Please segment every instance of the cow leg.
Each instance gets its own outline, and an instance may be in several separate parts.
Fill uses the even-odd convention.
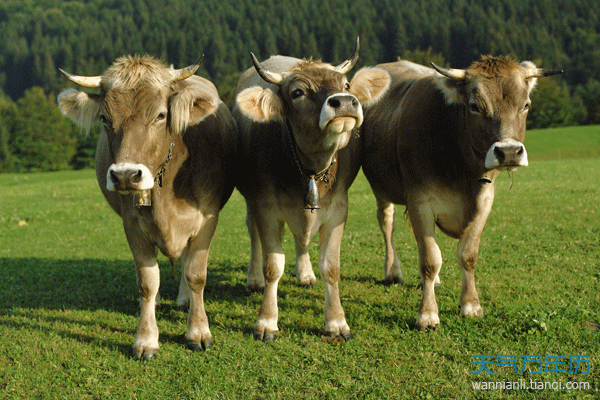
[[[284,223],[275,218],[270,210],[263,210],[260,216],[257,215],[258,228],[262,245],[263,259],[263,271],[265,283],[264,295],[257,321],[254,328],[254,336],[255,340],[271,341],[276,339],[278,328],[277,324],[278,316],[278,310],[277,295],[278,283],[284,271],[285,259],[282,243],[283,239]]]
[[[218,217],[212,217],[203,221],[202,227],[198,235],[192,239],[182,255],[182,261],[184,268],[185,279],[190,293],[190,305],[187,324],[188,330],[186,340],[187,347],[192,350],[205,350],[212,346],[212,336],[209,329],[209,325],[204,306],[204,300],[203,296],[207,278],[207,265],[210,246],[216,230]]]
[[[303,246],[303,245],[295,236],[296,263],[295,265],[294,274],[297,279],[297,286],[307,286],[312,285],[316,283],[316,277],[312,268],[312,264],[311,264],[307,246]]]
[[[349,326],[346,321],[340,298],[338,285],[340,277],[340,251],[342,236],[344,231],[347,214],[347,209],[338,216],[332,216],[331,220],[325,222],[320,229],[320,240],[319,271],[324,283],[325,295],[325,308],[324,312],[325,320],[325,336],[330,339],[336,341],[342,339],[346,341],[351,339],[351,335]]]
[[[409,215],[413,229],[419,252],[419,263],[421,280],[423,284],[423,292],[416,323],[418,329],[434,328],[439,325],[438,308],[435,297],[435,283],[436,277],[441,269],[442,259],[441,253],[435,239],[435,223],[434,216],[427,204],[421,204],[417,206],[409,206]]]
[[[179,309],[183,311],[188,311],[190,303],[190,291],[186,281],[185,274],[184,266],[182,261],[181,275],[178,296],[177,301]]]
[[[136,222],[128,223],[124,219],[124,224],[126,236],[135,261],[137,282],[138,289],[140,296],[140,317],[137,329],[135,341],[133,347],[133,355],[136,360],[148,360],[155,357],[159,349],[159,336],[155,313],[156,301],[160,283],[160,273],[157,261],[157,251],[156,247],[147,241],[140,230],[136,226]]]
[[[386,250],[384,266],[384,283],[386,284],[403,283],[403,278],[400,263],[395,249],[395,245],[393,240],[393,236],[395,229],[395,209],[394,204],[376,196],[377,204],[377,216],[380,228],[384,238],[385,246]]]
[[[263,262],[261,254],[261,242],[255,219],[250,208],[247,205],[247,213],[246,222],[250,237],[251,247],[251,257],[247,274],[247,289],[251,291],[261,291],[265,288],[265,283],[263,271]]]
[[[479,201],[478,208],[479,212],[475,216],[474,220],[469,227],[459,242],[457,250],[457,258],[462,271],[462,283],[460,303],[461,315],[472,317],[483,317],[484,313],[480,305],[474,278],[475,268],[478,258],[480,238],[493,203],[493,191],[491,196],[483,196]]]

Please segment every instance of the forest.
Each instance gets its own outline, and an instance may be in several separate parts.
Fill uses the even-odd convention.
[[[185,0],[3,0],[0,4],[0,99],[0,172],[57,170],[92,166],[96,132],[86,137],[59,113],[56,104],[56,95],[70,84],[58,73],[58,68],[80,75],[100,75],[119,56],[132,53],[153,55],[178,68],[192,64],[204,53],[205,57],[198,74],[212,80],[226,103],[231,106],[239,74],[252,65],[248,54],[253,51],[261,60],[275,54],[314,58],[338,64],[351,54],[358,35],[361,41],[359,64],[355,68],[403,58],[425,64],[431,61],[456,68],[465,68],[482,54],[507,54],[518,60],[530,60],[540,67],[565,70],[561,76],[539,80],[528,122],[530,128],[600,123],[600,2],[585,0],[367,0],[357,2],[334,0]]]

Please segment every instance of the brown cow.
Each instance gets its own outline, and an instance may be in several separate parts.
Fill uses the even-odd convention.
[[[76,123],[87,128],[100,121],[104,128],[97,145],[96,156],[96,175],[103,194],[110,205],[122,218],[127,239],[134,257],[141,303],[140,317],[133,349],[135,358],[147,360],[155,356],[159,348],[155,309],[159,286],[159,270],[157,262],[157,249],[172,260],[181,257],[182,273],[178,303],[183,306],[189,303],[187,346],[196,351],[212,346],[212,338],[204,308],[203,295],[206,279],[207,257],[217,224],[219,212],[233,191],[232,163],[235,156],[237,129],[229,109],[220,100],[215,86],[207,80],[193,75],[199,64],[175,71],[150,57],[121,57],[100,77],[77,77],[63,72],[72,82],[85,87],[100,87],[98,95],[67,89],[58,96],[60,110]]]
[[[512,170],[529,164],[524,144],[526,118],[530,105],[530,93],[536,83],[536,78],[562,72],[538,69],[530,62],[518,64],[506,57],[484,57],[465,70],[443,69],[434,65],[435,70],[404,61],[378,65],[392,75],[392,84],[383,99],[366,111],[362,132],[363,168],[377,199],[379,224],[386,244],[385,281],[398,282],[402,280],[400,264],[393,245],[394,217],[394,203],[405,205],[418,246],[420,273],[423,286],[423,294],[416,323],[418,328],[436,327],[439,323],[438,311],[434,291],[442,261],[441,253],[435,239],[435,226],[451,237],[459,239],[457,255],[462,270],[461,313],[467,316],[482,316],[483,312],[475,289],[474,274],[481,234],[494,199],[494,182],[500,170]]]
[[[239,125],[241,140],[240,155],[242,166],[236,185],[247,201],[247,221],[252,243],[252,254],[248,274],[248,287],[265,287],[263,301],[254,330],[256,340],[274,340],[278,331],[277,284],[283,273],[285,263],[282,242],[284,224],[288,224],[295,238],[298,260],[296,273],[299,281],[315,281],[308,257],[307,248],[312,237],[318,232],[320,236],[319,270],[325,285],[325,330],[328,337],[347,340],[351,337],[341,304],[338,290],[341,239],[347,217],[348,189],[359,171],[359,140],[354,133],[364,118],[360,102],[376,102],[389,85],[389,75],[380,69],[362,69],[349,84],[345,75],[354,65],[358,56],[358,44],[352,58],[337,67],[318,61],[310,61],[280,56],[271,57],[261,65],[253,55],[254,67],[245,72],[238,83],[236,103],[232,111]]]

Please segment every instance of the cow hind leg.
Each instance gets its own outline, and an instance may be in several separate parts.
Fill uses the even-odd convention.
[[[393,236],[395,229],[395,209],[394,204],[378,197],[376,197],[377,203],[377,216],[380,228],[384,238],[385,248],[384,275],[384,284],[390,284],[403,283],[403,277],[401,269],[400,262],[395,249],[395,245],[393,240]]]
[[[308,247],[301,244],[299,240],[295,237],[296,262],[295,266],[294,273],[297,279],[297,286],[308,286],[312,285],[316,283],[316,277],[312,268],[308,251]]]
[[[247,213],[246,222],[250,237],[251,245],[251,253],[250,262],[248,267],[246,287],[250,292],[261,292],[265,287],[265,281],[263,271],[263,260],[261,254],[261,242],[255,219],[250,208],[247,206]]]

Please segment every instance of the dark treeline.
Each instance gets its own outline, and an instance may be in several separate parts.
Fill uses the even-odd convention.
[[[16,128],[28,124],[17,121],[23,98],[43,95],[30,89],[38,86],[51,98],[67,86],[67,81],[56,71],[59,67],[76,74],[99,75],[119,56],[133,53],[154,55],[177,67],[189,65],[205,54],[199,74],[213,80],[227,103],[231,104],[239,73],[251,65],[249,51],[254,52],[261,60],[272,54],[314,57],[335,63],[343,61],[352,51],[357,35],[361,38],[360,66],[395,60],[400,57],[423,63],[433,61],[457,68],[464,68],[482,54],[508,54],[519,60],[529,59],[544,68],[562,68],[566,73],[556,78],[540,80],[528,127],[600,123],[600,2],[584,0],[366,0],[358,2],[335,0],[171,0],[166,2],[154,0],[3,0],[0,5],[0,87],[4,94],[0,102],[0,171],[33,169],[20,165],[16,156],[15,140]],[[69,165],[75,167],[89,165],[77,158],[90,152],[80,139]],[[43,169],[61,169],[56,166]]]

